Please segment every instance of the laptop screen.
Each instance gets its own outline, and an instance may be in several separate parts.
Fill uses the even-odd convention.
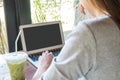
[[[37,52],[42,51],[48,49],[48,50],[51,49],[57,48],[62,46],[60,45],[63,45],[64,41],[63,40],[63,35],[61,27],[60,22],[53,22],[49,23],[37,24],[31,25],[33,24],[25,26],[21,26],[22,32],[23,32],[22,37],[22,43],[24,44],[23,47],[24,48],[26,49],[24,50],[28,52],[31,51],[34,53],[34,51],[38,50],[37,51]]]
[[[34,27],[30,28],[25,28],[23,29],[24,33],[25,40],[27,49],[27,51],[32,50],[33,50],[46,47],[53,46],[57,45],[62,44],[61,36],[59,26],[59,24],[50,24],[52,25],[47,25]]]

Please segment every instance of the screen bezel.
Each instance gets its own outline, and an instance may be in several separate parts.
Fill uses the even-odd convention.
[[[28,53],[29,54],[33,54],[37,53],[48,50],[57,49],[62,48],[64,45],[65,44],[63,31],[62,28],[61,21],[54,21],[52,22],[46,22],[42,23],[30,24],[26,25],[22,25],[18,28],[21,30],[21,39],[23,50],[24,51]],[[25,40],[24,33],[23,29],[26,28],[36,27],[41,26],[47,25],[51,25],[52,24],[59,24],[60,32],[61,37],[62,41],[62,44],[57,45],[45,48],[38,49],[27,51],[26,43]]]

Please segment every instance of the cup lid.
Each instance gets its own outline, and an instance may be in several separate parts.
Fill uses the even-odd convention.
[[[5,60],[6,58],[7,62],[12,63],[15,64],[13,63],[18,63],[22,62],[26,60],[28,56],[27,53],[23,52],[15,52],[11,53],[5,54]]]

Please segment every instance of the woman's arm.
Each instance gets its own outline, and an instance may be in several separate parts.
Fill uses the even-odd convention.
[[[40,61],[41,65],[38,67],[40,67],[36,73],[34,78],[32,79],[35,80],[36,80],[40,78],[42,79],[40,80],[77,80],[77,79],[82,77],[83,75],[87,75],[85,74],[89,72],[88,71],[93,67],[93,62],[95,57],[94,54],[96,54],[96,50],[95,41],[93,36],[91,32],[88,27],[87,27],[85,23],[81,22],[83,23],[80,23],[76,29],[77,30],[74,30],[71,34],[69,38],[66,42],[60,53],[57,57],[53,59],[52,64],[50,59],[50,62],[48,58],[45,59],[48,60],[48,64],[50,64],[46,67],[48,68],[44,68],[46,64],[46,63]],[[45,58],[44,56],[43,58]],[[45,62],[47,62],[46,60]],[[43,75],[42,72],[43,73],[44,73]],[[42,78],[41,75],[42,74]]]
[[[52,52],[51,52],[45,51],[47,52],[43,52],[42,54],[43,55],[39,57],[39,65],[37,70],[35,74],[34,75],[32,80],[38,80],[43,73],[47,70],[51,63],[53,58],[53,56]]]

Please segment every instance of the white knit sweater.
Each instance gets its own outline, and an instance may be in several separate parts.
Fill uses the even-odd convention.
[[[97,18],[86,20],[84,21],[79,23],[77,27],[70,35],[58,57],[54,58],[54,59],[51,65],[47,71],[42,75],[41,80],[77,80],[81,78],[83,75],[86,79],[87,80],[120,80],[120,31],[117,26],[113,21],[112,19],[111,19],[107,16],[102,16]]]

